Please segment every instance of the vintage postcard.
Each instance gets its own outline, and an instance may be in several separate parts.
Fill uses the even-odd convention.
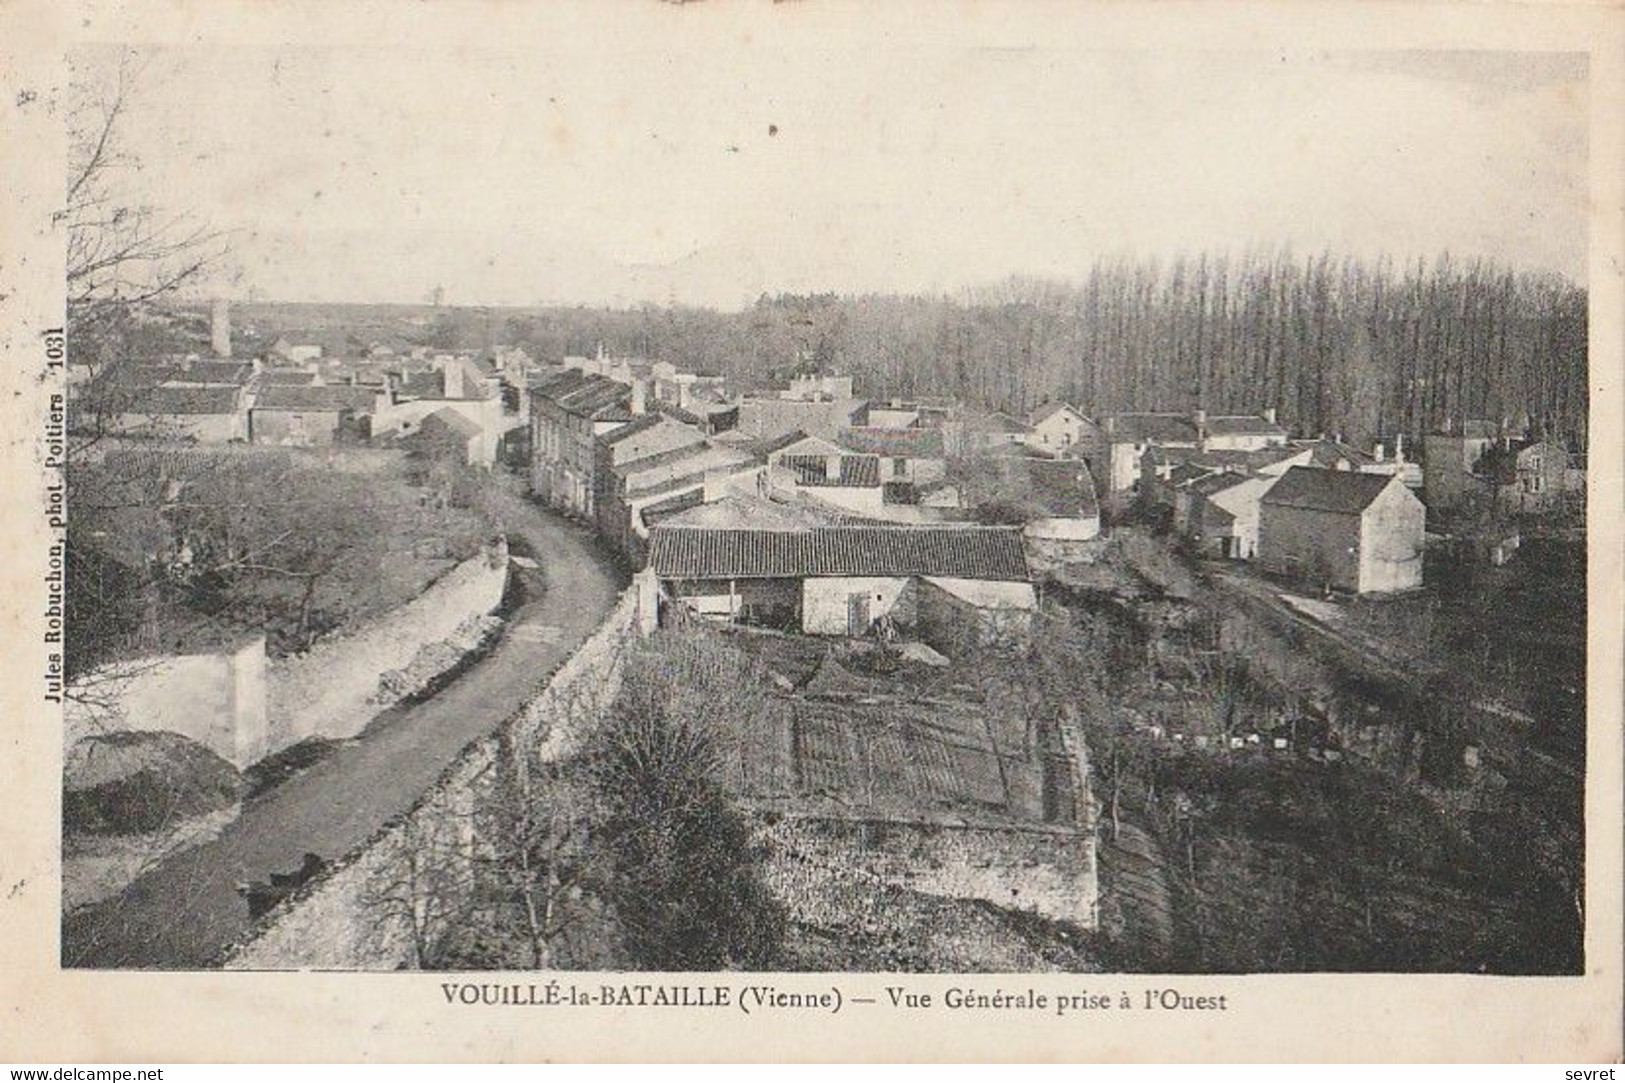
[[[350,3],[0,5],[0,333],[5,354],[5,819],[0,835],[0,1055],[16,1060],[599,1059],[1618,1060],[1621,1012],[1621,180],[1625,19],[1610,5],[914,3]]]

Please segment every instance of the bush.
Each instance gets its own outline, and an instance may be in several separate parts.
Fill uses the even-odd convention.
[[[766,969],[781,955],[785,921],[783,911],[763,884],[748,822],[732,805],[721,781],[727,757],[727,737],[703,717],[672,706],[672,686],[663,679],[659,658],[647,656],[632,660],[623,689],[588,755],[605,808],[600,834],[612,866],[605,893],[614,906],[632,962],[640,968],[666,970]]]
[[[191,817],[224,809],[238,801],[242,786],[241,776],[231,764],[196,742],[170,732],[127,732],[87,738],[71,748],[65,767],[63,801],[64,833],[111,834],[143,834],[157,831]]]

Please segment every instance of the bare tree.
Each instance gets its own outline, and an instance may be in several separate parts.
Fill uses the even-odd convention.
[[[414,969],[439,969],[455,958],[459,940],[472,925],[481,903],[477,888],[475,826],[467,791],[436,791],[401,822],[392,844],[378,848],[377,864],[365,877],[359,904],[370,925],[371,947],[382,955],[392,954],[403,940],[407,964]]]
[[[127,185],[128,175],[140,169],[140,162],[126,147],[122,135],[140,74],[135,53],[124,49],[110,70],[82,68],[70,92],[68,168],[64,203],[56,218],[66,234],[66,291],[70,361],[95,369],[118,358],[128,318],[143,305],[174,296],[222,258],[224,237],[184,212],[165,212],[136,198]]]
[[[599,889],[601,873],[599,851],[592,846],[591,829],[597,817],[598,798],[577,766],[535,761],[534,750],[517,746],[508,732],[498,759],[501,774],[486,800],[481,830],[488,840],[483,857],[495,890],[499,925],[509,928],[516,917],[527,956],[522,965],[544,970],[555,965],[557,940],[593,912],[593,892]]]

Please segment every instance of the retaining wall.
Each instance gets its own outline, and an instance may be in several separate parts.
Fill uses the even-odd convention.
[[[435,910],[456,906],[454,897],[467,886],[476,846],[474,820],[482,788],[494,780],[505,745],[530,750],[535,761],[547,762],[572,756],[619,690],[625,646],[635,634],[638,601],[636,588],[627,590],[600,626],[546,681],[533,698],[498,733],[473,742],[408,813],[383,827],[367,844],[337,862],[290,901],[272,911],[222,961],[226,969],[301,969],[391,970],[418,966],[424,937],[434,935]]]
[[[1092,929],[1096,923],[1098,889],[1093,834],[1074,831],[814,817],[788,816],[761,825],[756,834],[769,850],[765,876],[770,889],[802,920],[814,925],[839,925],[843,901],[810,889],[833,869],[941,898],[984,901],[1010,910],[1024,910]]]
[[[270,749],[266,705],[266,662],[264,637],[253,637],[234,649],[208,653],[165,656],[106,666],[76,683],[74,694],[64,705],[64,748],[70,748],[81,739],[103,733],[129,731],[169,731],[197,741],[241,770],[266,755]]]
[[[324,638],[303,654],[272,661],[267,668],[267,717],[269,751],[274,752],[316,735],[341,739],[356,736],[386,705],[377,700],[379,677],[387,671],[405,669],[425,646],[448,639],[470,618],[490,613],[499,605],[508,579],[506,544],[498,544],[447,572],[420,595],[353,633]]]
[[[356,735],[387,705],[378,700],[379,678],[387,671],[405,669],[424,647],[448,639],[470,618],[491,613],[500,604],[508,577],[506,544],[500,543],[449,570],[422,594],[351,634],[323,638],[304,654],[267,662],[263,637],[256,637],[229,651],[147,658],[102,668],[76,683],[76,696],[65,705],[65,747],[98,733],[160,730],[178,733],[202,744],[240,768],[315,735],[344,739]]]

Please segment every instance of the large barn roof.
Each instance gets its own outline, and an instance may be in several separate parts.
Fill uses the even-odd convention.
[[[255,395],[253,406],[254,410],[279,410],[309,412],[346,412],[371,413],[377,405],[377,392],[374,388],[343,385],[301,386],[289,385],[271,385],[260,389]]]
[[[911,527],[836,526],[797,531],[692,528],[665,524],[653,531],[649,565],[661,578],[693,579],[870,576],[890,577],[916,575],[1004,581],[1030,580],[1019,530],[1013,528],[941,526]]]

